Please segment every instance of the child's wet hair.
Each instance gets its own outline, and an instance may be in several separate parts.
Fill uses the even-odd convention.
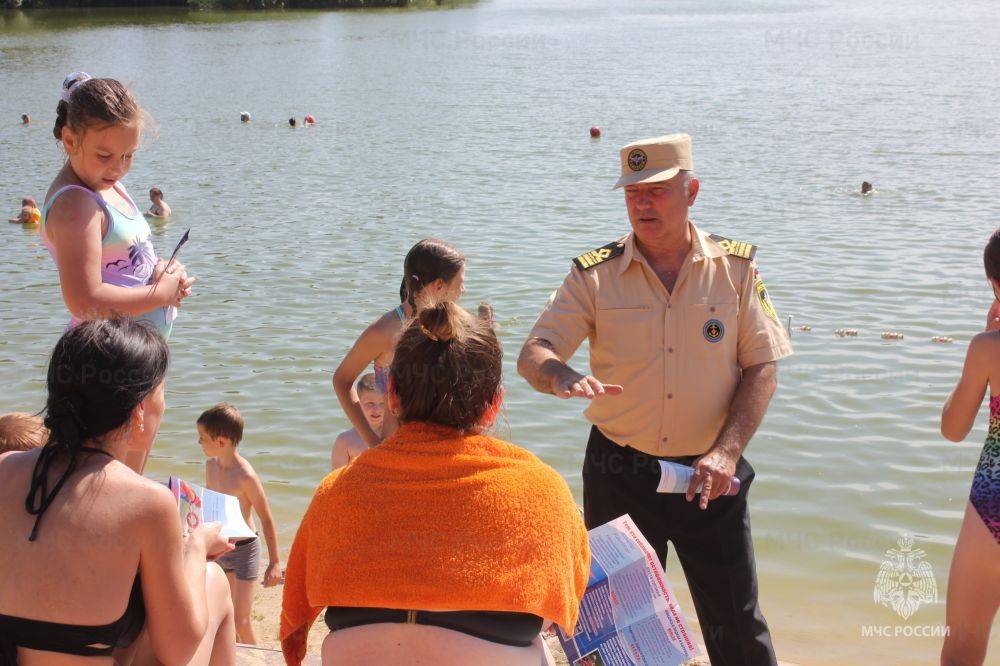
[[[1000,227],[991,234],[984,250],[984,264],[987,277],[993,280],[1000,282]]]
[[[380,393],[377,386],[376,375],[373,373],[366,373],[359,378],[356,385],[356,391],[359,395],[364,391],[366,391],[378,394]]]
[[[24,451],[42,447],[48,439],[49,432],[40,416],[26,413],[11,413],[0,416],[0,453],[12,451]]]
[[[57,141],[62,141],[62,128],[67,127],[77,133],[81,133],[88,129],[139,124],[140,128],[146,127],[150,121],[148,115],[139,105],[132,93],[118,80],[107,78],[92,78],[76,84],[71,89],[68,102],[60,100],[57,106],[57,117],[53,130],[53,135]]]
[[[22,207],[27,206],[33,207],[37,207],[36,200],[32,197],[24,197],[21,203]]]
[[[163,197],[163,194],[161,189],[157,187],[152,187],[154,188],[151,188],[149,193],[151,197]]]
[[[211,438],[224,437],[230,440],[233,445],[238,445],[243,436],[244,421],[237,407],[229,403],[220,403],[208,409],[199,416],[196,423],[201,426]]]
[[[406,301],[416,312],[417,308],[415,298],[424,288],[439,279],[449,282],[456,276],[465,264],[465,258],[454,246],[443,240],[431,238],[422,240],[412,247],[404,259],[404,283],[406,294]]]
[[[429,422],[461,430],[470,430],[481,424],[484,415],[494,402],[501,388],[502,376],[502,348],[492,328],[487,322],[473,316],[456,304],[447,301],[423,310],[403,333],[397,345],[390,369],[394,390],[400,401],[400,420]]]

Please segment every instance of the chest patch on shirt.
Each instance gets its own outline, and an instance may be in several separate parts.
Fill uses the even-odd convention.
[[[778,322],[778,316],[769,295],[766,287],[756,267],[754,270],[754,289],[757,298],[762,308],[767,315],[776,322]]]
[[[587,270],[616,257],[624,253],[624,242],[615,241],[602,247],[585,253],[573,259],[574,264],[581,270]]]
[[[705,324],[703,328],[703,334],[706,340],[711,343],[719,342],[724,336],[725,332],[725,328],[721,321],[717,319],[710,319]]]
[[[724,250],[730,255],[749,260],[754,260],[757,249],[757,246],[745,242],[727,238],[713,233],[710,238],[718,244]]]

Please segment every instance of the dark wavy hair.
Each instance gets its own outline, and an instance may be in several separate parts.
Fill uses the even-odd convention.
[[[473,429],[481,423],[484,415],[497,396],[502,383],[502,348],[490,323],[472,315],[453,302],[445,302],[423,309],[403,333],[396,348],[390,370],[395,391],[400,401],[400,422],[417,421],[434,423],[465,431]]]
[[[417,308],[415,298],[425,287],[439,279],[448,282],[454,278],[465,264],[465,258],[454,246],[443,240],[430,238],[420,241],[411,248],[404,259],[404,276],[401,297],[405,289],[405,299],[416,313]]]
[[[136,406],[163,382],[168,367],[169,353],[165,340],[150,324],[128,318],[88,320],[63,334],[56,344],[50,359],[47,377],[47,397],[44,420],[49,436],[36,461],[25,503],[27,513],[37,516],[30,540],[34,540],[42,514],[48,508],[63,485],[76,468],[85,442],[96,441],[127,424]],[[50,491],[48,480],[50,467],[55,460],[66,463],[66,469]]]

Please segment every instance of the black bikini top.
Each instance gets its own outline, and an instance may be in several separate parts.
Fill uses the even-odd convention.
[[[137,572],[134,580],[126,610],[118,620],[106,625],[75,625],[28,619],[0,614],[0,666],[15,666],[17,662],[17,647],[80,656],[110,656],[114,649],[128,647],[133,643],[142,631],[146,617],[140,574]],[[112,455],[100,449],[81,447],[83,451]],[[44,508],[37,513],[39,519],[50,502],[46,502]],[[32,534],[37,534],[37,519]]]
[[[385,623],[404,623],[436,626],[456,631],[495,643],[519,647],[528,647],[541,632],[543,621],[541,617],[529,613],[490,611],[444,611],[404,610],[362,607],[331,607],[326,609],[325,622],[331,631],[370,624]]]
[[[80,656],[110,656],[115,648],[129,647],[142,631],[146,617],[140,576],[137,572],[132,588],[127,608],[122,616],[116,621],[103,626],[87,625],[75,625],[28,619],[0,614],[0,665],[17,665],[17,647]]]

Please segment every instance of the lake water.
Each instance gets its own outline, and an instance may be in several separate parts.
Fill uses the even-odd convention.
[[[429,11],[214,13],[136,10],[0,13],[0,204],[12,213],[25,193],[41,198],[62,160],[50,133],[63,76],[78,69],[127,81],[160,124],[125,181],[141,205],[151,185],[161,186],[176,215],[154,231],[161,255],[191,226],[184,261],[199,281],[174,329],[167,413],[149,470],[151,477],[204,475],[193,421],[203,409],[223,399],[237,403],[248,421],[243,449],[265,481],[286,551],[311,492],[327,470],[331,441],[347,424],[330,387],[331,372],[366,324],[396,304],[403,254],[417,239],[434,234],[452,241],[469,256],[466,306],[494,302],[505,350],[508,435],[562,472],[578,496],[587,428],[580,405],[536,394],[515,374],[515,356],[534,319],[576,255],[624,234],[628,224],[621,193],[612,190],[620,145],[673,130],[691,133],[702,187],[693,218],[706,230],[759,244],[758,261],[780,315],[813,328],[793,336],[797,355],[781,363],[780,388],[748,454],[758,473],[751,500],[763,606],[781,658],[811,664],[936,662],[941,638],[912,635],[941,630],[949,562],[985,431],[983,418],[964,444],[947,443],[938,433],[939,411],[961,368],[967,341],[982,327],[991,296],[981,265],[981,244],[1000,222],[998,129],[1000,15],[993,2],[804,1],[628,2],[497,0]],[[55,269],[35,232],[8,226],[0,252],[0,412],[41,408],[47,355],[66,321]],[[940,597],[906,620],[873,601],[873,585],[886,551],[910,533],[932,567]],[[688,615],[695,619],[679,567],[667,566]],[[316,115],[315,128],[289,130],[288,116]],[[854,194],[862,180],[873,180],[879,194],[864,199]],[[857,327],[858,338],[836,338],[834,330]],[[883,342],[886,329],[904,332],[903,341]],[[901,636],[864,637],[870,626]],[[598,142],[587,135],[594,123],[605,130]],[[994,634],[991,658],[1000,660],[1000,637]],[[933,344],[933,335],[952,336],[953,345]],[[239,124],[241,110],[253,113],[253,124]]]

